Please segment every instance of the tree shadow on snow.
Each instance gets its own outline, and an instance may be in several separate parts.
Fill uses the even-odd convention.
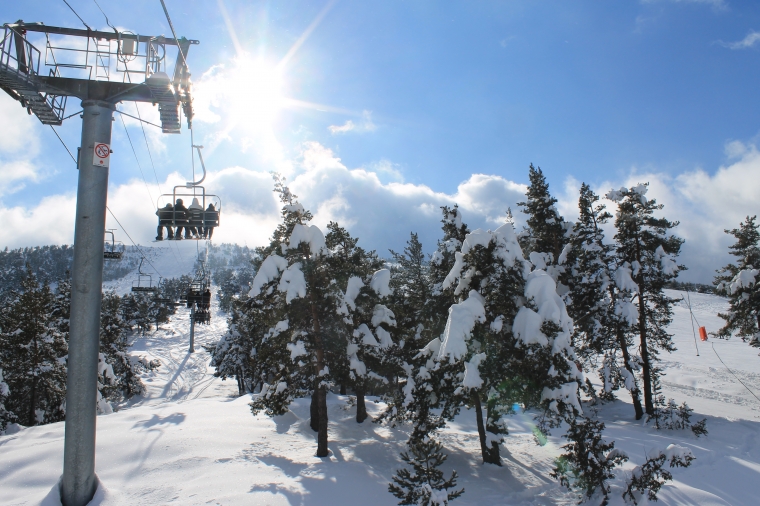
[[[170,424],[177,425],[184,422],[186,417],[184,413],[175,413],[162,418],[158,415],[154,414],[149,420],[145,420],[139,421],[133,425],[133,428],[137,428],[140,427],[145,428],[149,428],[158,425]]]

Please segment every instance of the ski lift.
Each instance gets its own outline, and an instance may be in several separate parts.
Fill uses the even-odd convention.
[[[193,315],[193,319],[195,323],[210,324],[210,310],[197,310]]]
[[[143,263],[144,257],[142,257],[138,269],[138,277],[137,284],[133,284],[131,291],[134,292],[152,292],[154,293],[159,291],[158,286],[152,286],[152,279],[151,275],[146,273],[142,272],[141,268]],[[145,282],[147,277],[147,283]]]
[[[152,299],[153,302],[170,305],[174,303],[171,298],[163,297],[159,296],[158,293],[164,291],[165,286],[163,282],[163,278],[159,277],[158,287],[157,295]]]
[[[172,194],[164,194],[159,197],[159,208],[156,213],[159,218],[159,226],[165,226],[172,227],[175,232],[175,239],[181,239],[180,233],[182,228],[186,229],[185,234],[186,238],[201,239],[210,239],[214,229],[220,225],[221,203],[219,196],[207,193],[205,189],[201,184],[206,178],[206,169],[201,153],[202,146],[192,145],[197,151],[203,170],[203,176],[200,180],[193,182],[188,182],[183,186],[174,186]],[[191,237],[188,237],[188,230],[194,230],[198,232]],[[177,210],[178,205],[183,206]]]
[[[105,234],[110,234],[110,242],[106,239],[104,243],[104,259],[121,260],[125,251],[125,245],[120,241],[115,241],[114,229],[105,230]]]

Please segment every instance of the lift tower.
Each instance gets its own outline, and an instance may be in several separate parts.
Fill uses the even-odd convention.
[[[77,164],[79,172],[76,210],[65,428],[64,467],[61,485],[61,499],[64,506],[83,506],[91,500],[97,487],[97,480],[94,470],[97,380],[105,221],[113,112],[117,103],[127,101],[146,102],[158,105],[163,133],[180,133],[180,107],[190,128],[193,115],[190,80],[186,59],[189,47],[199,41],[158,36],[144,36],[115,30],[111,32],[55,27],[20,21],[3,25],[4,32],[0,45],[0,88],[8,94],[46,125],[60,125],[65,118],[66,98],[75,97],[81,100],[82,135]],[[178,52],[172,66],[166,51],[175,48]],[[44,56],[29,39],[44,47]],[[173,66],[173,78],[168,76]]]

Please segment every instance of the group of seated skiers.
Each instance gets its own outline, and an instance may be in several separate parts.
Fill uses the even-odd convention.
[[[166,228],[168,239],[181,240],[184,228],[184,239],[212,239],[213,229],[219,224],[219,214],[213,203],[210,203],[205,211],[196,197],[192,202],[189,207],[184,207],[182,199],[177,199],[175,207],[169,203],[156,211],[159,221],[156,240],[159,241],[163,240],[163,229]]]
[[[191,289],[187,291],[187,307],[189,308],[196,304],[196,309],[193,317],[196,323],[210,323],[210,310],[211,294],[210,289],[206,288],[205,291],[201,292]]]

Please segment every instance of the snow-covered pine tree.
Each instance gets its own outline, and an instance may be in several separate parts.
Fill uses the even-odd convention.
[[[41,286],[29,266],[17,290],[12,291],[6,302],[7,309],[3,312],[0,327],[0,363],[10,394],[6,401],[6,408],[15,413],[20,424],[29,426],[63,420],[65,410],[66,369],[65,360],[68,349],[64,336],[57,328],[53,316],[54,296],[47,284]]]
[[[224,380],[234,378],[238,387],[238,393],[242,396],[248,392],[252,392],[260,382],[256,376],[255,345],[255,337],[262,335],[258,331],[261,327],[256,323],[261,320],[254,317],[258,316],[257,308],[252,307],[246,296],[241,299],[231,299],[228,311],[227,330],[218,342],[204,347],[211,355],[211,366],[215,368],[214,375]]]
[[[639,338],[646,414],[653,415],[654,403],[652,384],[653,376],[658,374],[656,366],[660,349],[670,352],[675,350],[671,335],[665,330],[672,319],[672,304],[676,301],[664,295],[665,284],[676,278],[685,267],[677,264],[675,259],[679,253],[683,240],[669,233],[678,223],[654,217],[654,212],[661,210],[664,206],[646,198],[648,182],[633,187],[610,191],[606,197],[618,204],[618,212],[615,220],[618,262],[620,266],[631,269],[631,278],[636,286],[636,307],[638,319],[635,330]]]
[[[557,459],[551,475],[567,488],[577,490],[583,494],[585,499],[589,499],[598,493],[603,496],[602,504],[606,504],[610,488],[607,482],[615,477],[613,470],[628,460],[628,456],[624,452],[614,449],[614,442],[607,442],[601,437],[605,426],[603,422],[586,418],[578,417],[570,422],[566,437],[569,442],[562,447],[566,452]]]
[[[565,281],[569,286],[569,303],[567,310],[574,323],[573,346],[588,367],[592,369],[591,362],[602,356],[602,366],[599,371],[603,384],[602,398],[609,398],[621,383],[631,394],[637,420],[644,415],[635,373],[638,368],[638,360],[629,353],[632,342],[632,329],[638,320],[636,311],[629,301],[637,288],[630,278],[630,270],[624,267],[619,270],[614,245],[605,243],[602,226],[612,217],[603,204],[597,204],[599,198],[586,183],[582,183],[579,197],[579,219],[574,225],[567,257]]]
[[[575,363],[576,357],[571,345],[572,322],[559,295],[554,280],[542,269],[531,270],[531,263],[525,260],[512,224],[508,223],[493,231],[477,230],[467,235],[453,267],[443,286],[456,286],[453,293],[461,298],[467,292],[467,298],[451,307],[437,358],[436,369],[442,373],[442,383],[456,389],[444,398],[449,414],[455,414],[461,404],[471,405],[475,411],[484,462],[500,465],[499,445],[507,431],[503,415],[511,412],[515,404],[521,404],[527,408],[540,407],[539,427],[543,430],[557,425],[561,416],[571,416],[581,411],[577,396],[578,381],[583,378]],[[482,408],[485,403],[487,419],[482,420]]]
[[[295,201],[297,197],[283,184],[277,190],[283,202],[283,222],[274,233],[276,238],[280,231],[290,232],[282,235],[281,247],[274,249],[263,261],[254,279],[249,296],[254,299],[279,292],[279,306],[285,316],[280,322],[283,326],[272,328],[273,335],[264,343],[271,351],[271,357],[279,355],[280,362],[276,363],[279,370],[265,382],[259,395],[250,405],[254,414],[262,410],[275,414],[284,413],[292,400],[310,391],[314,396],[318,426],[318,441],[317,456],[324,457],[329,454],[328,443],[327,392],[334,379],[331,373],[345,358],[346,342],[339,342],[341,333],[335,332],[342,293],[332,275],[327,259],[329,254],[323,233],[315,225],[308,225],[312,215]],[[285,352],[289,352],[289,358],[281,357]]]
[[[411,233],[403,252],[399,253],[391,250],[392,260],[390,264],[391,275],[390,286],[391,292],[389,305],[394,313],[396,321],[395,333],[398,346],[399,388],[390,390],[385,397],[387,408],[376,421],[386,421],[392,423],[422,419],[427,420],[427,416],[421,414],[416,416],[424,406],[409,406],[417,400],[412,394],[415,373],[426,360],[420,360],[419,352],[431,338],[423,335],[426,321],[425,306],[431,300],[432,286],[429,265],[426,260],[422,245],[416,233]],[[423,422],[422,432],[428,434],[427,424]]]
[[[523,212],[527,215],[527,227],[526,234],[521,235],[521,246],[530,260],[537,268],[545,270],[558,282],[562,271],[559,265],[563,250],[568,241],[566,235],[571,225],[563,220],[556,207],[557,199],[552,196],[549,191],[549,185],[540,167],[534,167],[532,163],[529,167],[529,183],[526,195],[526,201],[517,203],[523,208]]]
[[[456,261],[456,254],[460,249],[469,229],[462,219],[461,211],[455,206],[441,206],[443,238],[438,241],[438,247],[427,264],[417,236],[413,234],[403,255],[394,254],[394,258],[399,261],[400,267],[395,268],[392,283],[394,294],[391,306],[395,314],[402,314],[402,320],[397,319],[398,342],[404,341],[404,346],[400,348],[399,367],[403,370],[401,391],[386,399],[388,407],[378,420],[393,423],[411,420],[413,427],[409,442],[420,441],[429,436],[455,415],[450,409],[461,404],[443,402],[457,387],[443,380],[444,371],[436,368],[436,360],[445,326],[449,307],[457,300],[451,287],[443,288],[443,284]]]
[[[332,221],[329,225],[325,243],[331,252],[328,261],[333,277],[340,287],[346,287],[342,297],[340,312],[343,317],[343,322],[336,322],[337,328],[344,331],[344,337],[336,342],[347,342],[343,363],[335,364],[341,368],[332,374],[353,387],[356,396],[357,422],[362,423],[367,417],[365,396],[372,381],[389,383],[388,376],[392,377],[398,372],[393,364],[397,363],[397,349],[389,331],[395,324],[394,314],[386,305],[391,292],[389,287],[390,270],[380,268],[383,264],[374,251],[368,252],[357,246],[358,239],[352,238],[348,231]]]
[[[665,482],[672,480],[672,473],[665,468],[666,462],[670,468],[679,467],[689,467],[695,458],[690,450],[675,444],[671,444],[665,450],[657,449],[652,450],[647,456],[647,460],[644,464],[633,469],[631,476],[627,483],[627,487],[623,494],[623,498],[637,505],[639,500],[643,500],[645,492],[648,501],[657,501],[657,494]]]
[[[726,323],[717,333],[718,337],[729,338],[734,333],[744,340],[749,340],[752,346],[760,347],[760,235],[759,226],[756,222],[757,216],[747,217],[745,221],[739,224],[739,228],[724,231],[736,239],[735,243],[729,247],[730,254],[736,257],[736,263],[730,263],[718,271],[715,281],[718,291],[728,296],[730,307],[729,312],[718,314]]]
[[[145,391],[145,387],[138,374],[156,369],[161,363],[157,360],[150,361],[142,357],[133,357],[129,355],[128,326],[122,316],[122,299],[111,290],[103,294],[101,308],[100,353],[102,357],[99,380],[103,386],[101,393],[105,400],[109,402],[122,402],[136,395],[142,395]]]
[[[8,386],[4,380],[2,369],[0,367],[0,435],[2,435],[6,429],[8,424],[15,421],[15,415],[5,407],[5,402],[10,393]]]
[[[439,468],[447,458],[443,451],[441,444],[433,439],[426,438],[422,440],[409,443],[409,452],[401,452],[401,459],[411,466],[411,470],[404,468],[400,469],[392,478],[393,482],[389,484],[389,492],[401,500],[398,505],[443,506],[464,493],[464,488],[457,490],[453,490],[456,486],[457,472],[453,471],[449,479],[445,481],[443,472]]]

